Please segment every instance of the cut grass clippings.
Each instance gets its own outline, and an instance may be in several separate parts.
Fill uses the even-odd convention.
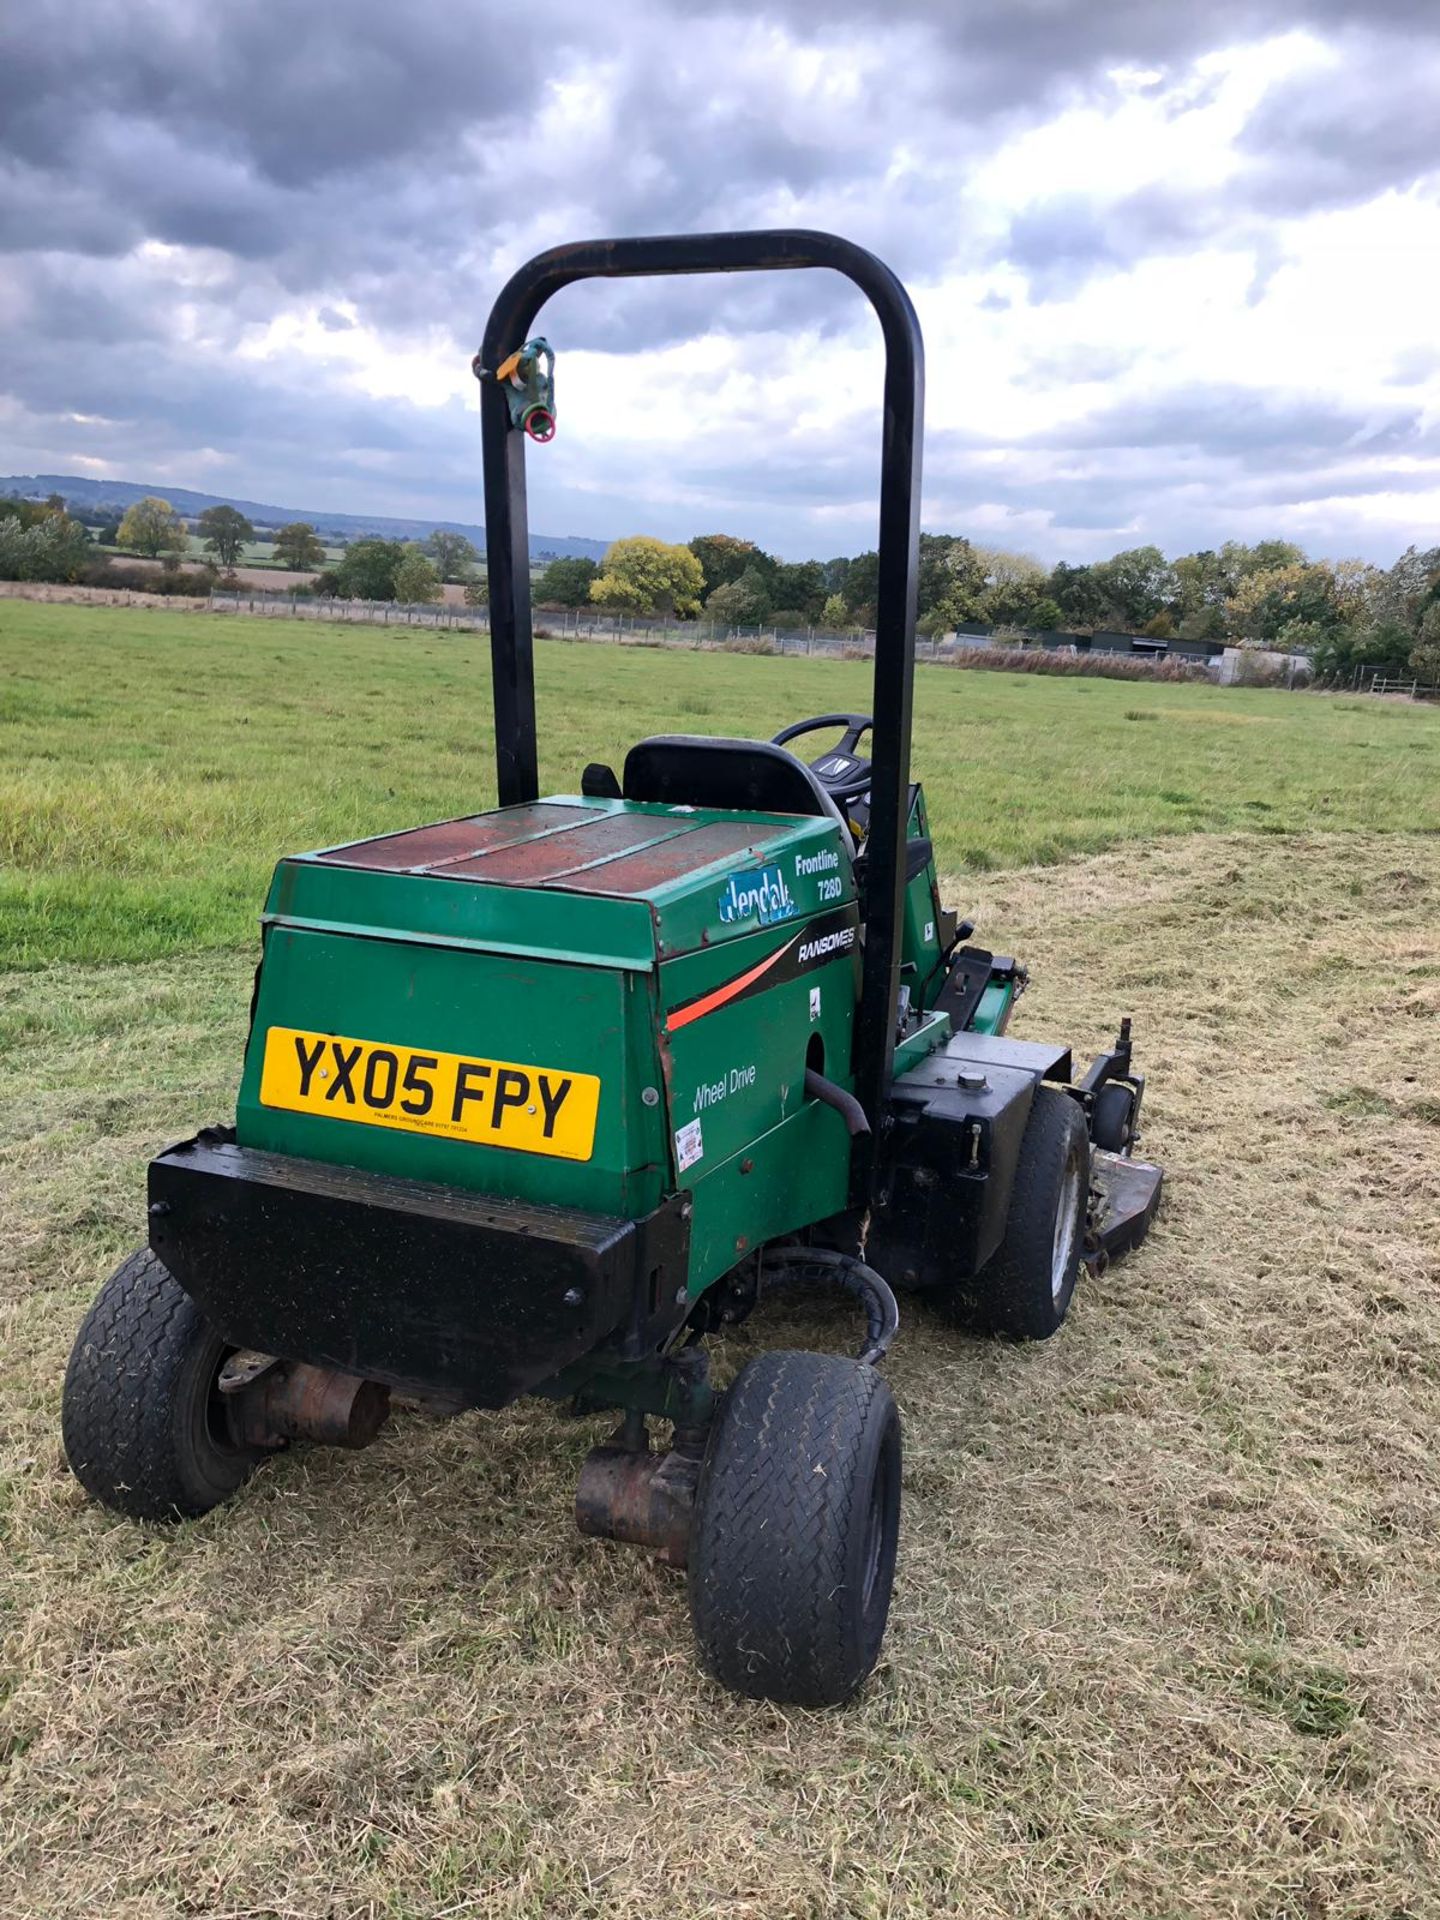
[[[1440,1128],[1431,1112],[1440,1014],[1440,843],[1430,836],[1362,833],[1191,836],[948,885],[947,896],[1035,969],[1014,1030],[1099,1046],[1130,1010],[1149,1087],[1145,1146],[1170,1170],[1164,1214],[1141,1252],[1080,1289],[1070,1324],[1044,1347],[1012,1348],[956,1336],[912,1301],[887,1368],[906,1420],[905,1511],[895,1613],[880,1670],[852,1709],[811,1715],[728,1698],[695,1672],[682,1581],[634,1550],[580,1538],[570,1516],[582,1454],[610,1425],[534,1404],[438,1424],[404,1412],[366,1454],[295,1450],[269,1463],[232,1507],[173,1531],[135,1527],[90,1504],[62,1465],[59,1386],[74,1330],[105,1271],[140,1237],[145,1159],[157,1146],[229,1111],[243,1036],[250,956],[225,953],[11,974],[0,997],[0,1319],[5,1377],[0,1387],[0,1914],[8,1920],[244,1915],[365,1920],[611,1916],[823,1920],[963,1914],[966,1920],[1419,1920],[1433,1913],[1440,1860],[1440,1719],[1435,1660],[1440,1563]],[[721,1374],[765,1344],[853,1348],[854,1318],[777,1303],[729,1341]]]

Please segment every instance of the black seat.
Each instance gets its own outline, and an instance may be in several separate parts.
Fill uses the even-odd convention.
[[[629,800],[718,809],[741,810],[827,818],[839,825],[847,851],[852,843],[841,810],[811,769],[785,748],[769,742],[702,736],[655,736],[639,742],[628,752],[623,770],[622,793]]]

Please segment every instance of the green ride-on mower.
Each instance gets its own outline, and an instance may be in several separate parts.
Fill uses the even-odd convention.
[[[820,232],[780,231],[600,242],[552,250],[519,269],[496,301],[476,363],[481,399],[499,806],[490,811],[281,860],[271,885],[235,1123],[207,1128],[150,1163],[147,1245],[106,1282],[79,1333],[64,1387],[64,1441],[73,1470],[95,1498],[141,1520],[198,1516],[234,1493],[265,1454],[298,1440],[364,1446],[399,1395],[439,1413],[498,1407],[532,1394],[622,1415],[580,1472],[576,1517],[584,1532],[641,1544],[686,1573],[702,1664],[727,1687],[780,1702],[828,1705],[852,1696],[878,1660],[895,1570],[901,1479],[900,1419],[879,1367],[899,1324],[893,1287],[918,1292],[959,1323],[1020,1339],[1047,1338],[1064,1320],[1079,1273],[1136,1244],[1154,1216],[1162,1175],[1131,1156],[1143,1084],[1132,1068],[1129,1030],[1081,1075],[1067,1046],[1006,1037],[1024,967],[976,947],[941,903],[923,796],[909,774],[923,377],[920,332],[904,287],[868,252]],[[877,310],[886,350],[873,714],[824,714],[759,741],[662,735],[633,745],[620,772],[592,763],[574,795],[539,796],[525,491],[525,445],[555,432],[550,349],[531,329],[548,295],[585,277],[820,267],[847,274]],[[705,1335],[745,1317],[777,1284],[838,1284],[862,1308],[867,1330],[858,1358],[780,1350],[752,1357],[722,1393],[709,1383]],[[843,737],[807,765],[789,745],[839,729]]]

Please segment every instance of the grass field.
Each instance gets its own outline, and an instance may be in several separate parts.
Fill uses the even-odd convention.
[[[269,871],[281,853],[480,807],[494,801],[488,651],[483,635],[406,634],[383,628],[215,622],[212,616],[0,601],[0,965],[150,957],[172,952],[235,948],[250,940]],[[1054,862],[1130,840],[1252,827],[1278,836],[1315,828],[1440,829],[1437,714],[1407,703],[967,672],[918,668],[914,765],[923,774],[942,865],[955,872]],[[869,665],[540,643],[536,647],[544,785],[574,792],[587,759],[621,760],[628,744],[654,730],[768,734],[811,709],[867,705]]]
[[[919,670],[917,752],[953,900],[1035,969],[1015,1030],[1097,1045],[1130,1010],[1150,1080],[1147,1148],[1170,1169],[1167,1210],[1143,1252],[1085,1288],[1061,1337],[1025,1351],[961,1339],[912,1306],[888,1369],[906,1420],[906,1510],[896,1605],[882,1669],[853,1709],[817,1716],[732,1701],[694,1673],[681,1581],[626,1549],[581,1541],[567,1514],[580,1457],[606,1426],[530,1405],[441,1425],[402,1414],[368,1454],[291,1453],[268,1464],[234,1508],[169,1532],[136,1529],[89,1505],[62,1465],[58,1389],[73,1332],[103,1274],[141,1235],[144,1160],[160,1144],[226,1113],[239,1065],[260,892],[280,852],[483,804],[491,794],[485,657],[473,640],[13,602],[0,604],[0,1605],[0,1916],[131,1917],[752,1916],[768,1920],[959,1914],[973,1920],[1424,1920],[1440,1911],[1440,1465],[1440,779],[1440,715],[1382,702]],[[539,650],[546,783],[573,790],[580,766],[656,726],[765,732],[806,711],[866,704],[863,666],[554,645]],[[720,1355],[721,1373],[761,1344],[849,1347],[853,1325],[769,1308]]]

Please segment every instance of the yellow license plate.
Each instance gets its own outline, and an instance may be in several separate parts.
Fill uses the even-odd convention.
[[[268,1030],[259,1096],[264,1106],[580,1161],[589,1160],[593,1149],[601,1082],[596,1075],[385,1044],[336,1035],[273,1026]]]

